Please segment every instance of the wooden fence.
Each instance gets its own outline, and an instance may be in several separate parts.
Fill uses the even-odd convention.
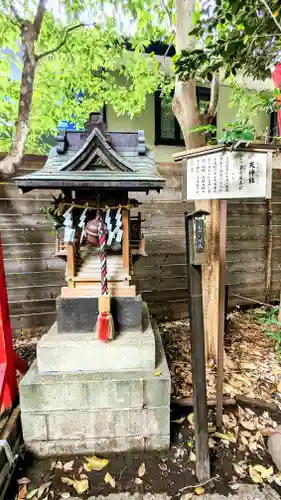
[[[45,331],[55,320],[55,299],[64,283],[64,262],[53,257],[55,246],[55,239],[49,222],[39,213],[39,209],[51,200],[51,192],[36,190],[24,194],[11,182],[1,182],[0,187],[0,227],[5,259],[5,266],[13,328],[15,332],[31,330]],[[193,209],[192,204],[181,202],[182,178],[182,164],[158,164],[159,173],[168,181],[165,190],[160,194],[138,195],[138,199],[143,202],[141,209],[145,221],[143,227],[145,232],[147,257],[141,259],[136,265],[134,278],[138,281],[143,298],[148,302],[153,313],[160,315],[164,318],[179,318],[187,316],[187,284],[185,262],[184,211]],[[228,203],[228,239],[227,250],[229,297],[230,306],[248,302],[235,295],[265,301],[268,271],[272,269],[272,275],[269,299],[279,299],[281,272],[281,170],[275,169],[273,173],[272,217],[271,220],[268,201],[258,200],[235,201]],[[42,165],[46,158],[38,156],[29,156],[24,159],[22,171],[38,170]],[[270,219],[273,227],[272,246],[272,265],[267,265]]]

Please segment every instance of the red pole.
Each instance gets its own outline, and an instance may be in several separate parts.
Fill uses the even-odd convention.
[[[9,311],[4,265],[1,236],[0,235],[0,406],[5,409],[11,407],[16,398],[18,393],[14,355],[12,339],[12,334]]]
[[[277,109],[277,113],[279,129],[279,135],[281,135],[281,64],[279,64],[274,67],[274,70],[272,67],[272,78],[274,85],[276,89],[279,89],[279,97],[278,95],[276,99]]]

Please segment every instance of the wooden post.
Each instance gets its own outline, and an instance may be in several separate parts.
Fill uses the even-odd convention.
[[[267,206],[267,244],[266,267],[265,290],[265,302],[270,302],[271,294],[272,269],[272,261],[273,239],[273,221],[272,206],[272,202],[271,198],[266,200]]]
[[[123,268],[128,275],[129,275],[129,267],[130,263],[129,250],[129,210],[123,208],[122,213],[123,232],[122,243],[122,252],[123,264]]]
[[[75,260],[74,247],[74,243],[68,242],[67,245],[67,272],[68,286],[73,289],[73,281],[72,281],[75,276]]]
[[[189,218],[187,213],[185,213],[186,243],[186,248],[188,275],[189,307],[191,346],[192,372],[195,432],[196,464],[196,473],[199,482],[210,479],[210,465],[208,445],[208,431],[207,408],[206,385],[205,360],[204,330],[203,313],[202,280],[201,265],[191,265],[189,233]]]
[[[219,200],[210,200],[206,201],[195,201],[195,209],[198,210],[203,209],[210,213],[207,219],[207,229],[208,237],[207,242],[208,262],[202,266],[203,305],[204,313],[205,350],[207,359],[213,359],[217,360],[218,324],[218,315],[214,311],[218,312],[219,296],[219,237],[220,231],[219,226],[220,222],[219,218],[220,210],[220,204]]]
[[[224,344],[225,322],[225,299],[226,277],[226,248],[227,226],[227,200],[220,200],[220,229],[219,252],[219,294],[218,317],[218,334],[217,357],[217,395],[216,418],[217,428],[222,429],[223,405],[223,390],[224,368]]]

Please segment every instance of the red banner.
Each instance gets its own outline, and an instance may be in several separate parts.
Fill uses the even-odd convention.
[[[280,107],[277,111],[278,122],[279,130],[278,134],[281,135],[281,64],[279,64],[275,66],[273,71],[272,72],[272,77],[275,88],[278,88],[280,92],[280,96],[276,99],[277,106]]]

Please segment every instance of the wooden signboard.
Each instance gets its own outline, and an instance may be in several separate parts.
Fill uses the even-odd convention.
[[[204,152],[202,150],[198,153],[187,155],[185,162],[184,196],[185,200],[207,200],[216,199],[267,198],[271,198],[271,174],[272,152],[259,150],[232,150],[221,148],[214,148]]]

